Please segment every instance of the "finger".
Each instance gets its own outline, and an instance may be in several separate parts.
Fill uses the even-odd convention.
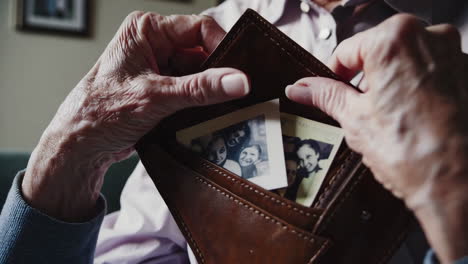
[[[437,24],[439,25],[434,25],[426,27],[426,30],[433,34],[438,35],[455,42],[460,42],[461,40],[461,36],[457,28],[454,26],[450,24]]]
[[[171,54],[176,50],[183,48],[192,48],[198,46],[203,47],[206,52],[211,53],[225,35],[225,31],[211,18],[207,16],[187,15],[178,15],[164,16],[154,13],[137,12],[139,11],[130,14],[124,23],[123,29],[132,31],[131,34],[135,34],[140,38],[144,38],[148,39],[153,49],[158,49],[158,53]]]
[[[384,67],[383,63],[393,59],[399,54],[398,52],[414,44],[419,33],[424,32],[424,25],[422,21],[414,16],[406,14],[398,14],[386,20],[377,26],[363,32],[359,33],[352,37],[343,41],[336,49],[329,63],[329,67],[346,81],[348,81],[363,69],[366,74],[366,64],[369,69],[374,70],[375,66],[380,68]]]
[[[286,94],[288,98],[296,102],[303,104],[316,106],[321,110],[329,115],[341,124],[349,117],[349,110],[351,105],[358,99],[359,93],[348,85],[342,82],[327,78],[319,77],[310,77],[301,80],[286,88]]]
[[[210,53],[215,49],[226,33],[216,22],[213,18],[207,16],[189,15],[191,16],[183,15],[174,15],[170,16],[164,17],[158,21],[158,27],[162,33],[166,34],[172,45],[179,48],[188,48],[196,46],[202,46],[206,52]]]
[[[192,49],[182,49],[176,52],[169,60],[169,68],[172,69],[171,76],[179,76],[191,74],[200,71],[200,67],[209,55],[200,48],[194,48]]]
[[[350,38],[343,41],[338,45],[328,63],[328,67],[345,81],[349,81],[359,72],[363,69],[363,59],[364,55],[362,51],[367,39],[367,35],[364,31],[364,33],[359,33]]]
[[[228,68],[213,68],[200,73],[181,77],[174,77],[154,76],[155,80],[153,87],[154,91],[160,97],[164,99],[164,104],[174,106],[171,110],[175,111],[188,107],[214,104],[238,98],[244,96],[250,92],[250,85],[247,76],[239,70]]]
[[[438,24],[440,25],[435,25],[427,27],[426,26],[426,30],[430,33],[431,37],[438,39],[439,41],[443,41],[445,44],[444,46],[450,45],[453,49],[461,50],[461,37],[460,33],[456,27],[452,25],[448,24]]]
[[[359,90],[363,92],[364,93],[365,93],[369,90],[369,86],[368,79],[364,76],[363,76],[357,87],[359,88]]]

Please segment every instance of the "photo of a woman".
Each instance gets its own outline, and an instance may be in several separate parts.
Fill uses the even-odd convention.
[[[296,202],[303,204],[311,204],[317,193],[325,175],[322,175],[322,169],[320,165],[320,161],[329,157],[329,153],[325,154],[323,149],[328,149],[332,145],[310,139],[305,139],[297,143],[295,150],[295,154],[297,155],[299,163],[298,171],[302,171],[302,177],[298,177],[299,182],[297,182],[298,186],[296,196]]]
[[[313,178],[317,172],[321,170],[319,165],[319,161],[321,157],[321,150],[319,144],[314,140],[308,139],[300,142],[296,147],[296,153],[299,159],[299,165],[306,170],[308,174],[306,177],[309,178]]]
[[[283,146],[285,157],[287,176],[288,174],[288,187],[278,193],[282,196],[305,206],[311,206],[320,192],[321,187],[325,181],[326,177],[334,158],[343,139],[343,132],[340,128],[301,117],[285,113],[281,113],[281,125],[283,136]]]
[[[242,172],[241,176],[245,179],[250,179],[248,178],[256,177],[258,174],[257,167],[256,169],[256,164],[260,161],[261,149],[260,145],[256,144],[252,145],[249,145],[243,148],[239,156],[239,163],[241,167]]]
[[[267,174],[269,169],[268,157],[265,128],[265,116],[257,116],[257,117],[238,123],[206,135],[192,139],[190,145],[191,150],[202,155],[207,160],[230,171],[239,176],[245,179],[253,178]]]
[[[269,190],[274,190],[287,187],[287,179],[282,142],[281,124],[279,118],[279,99],[272,100],[249,106],[180,130],[176,132],[176,140],[183,146],[202,158],[214,164],[214,170],[228,177],[239,177],[241,182],[245,180]],[[230,170],[230,174],[223,169]]]
[[[233,160],[227,158],[227,147],[224,138],[220,135],[215,135],[209,143],[205,154],[207,159],[215,164],[224,168],[238,175],[242,174],[241,173],[241,168],[237,162]]]

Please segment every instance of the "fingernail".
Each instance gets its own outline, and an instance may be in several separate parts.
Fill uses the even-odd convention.
[[[310,98],[310,88],[308,87],[292,85],[288,85],[290,86],[287,86],[285,92],[287,97],[292,100],[297,101],[304,101]]]
[[[235,74],[231,74],[223,76],[221,80],[221,84],[223,89],[228,96],[234,97],[238,97],[243,96],[249,93],[250,90],[250,86],[248,81],[245,75],[238,73],[233,73]]]

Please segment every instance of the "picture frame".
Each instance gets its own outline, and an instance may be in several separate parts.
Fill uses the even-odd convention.
[[[16,26],[18,30],[51,33],[63,34],[79,36],[89,36],[90,31],[89,26],[90,0],[17,0],[16,11]]]

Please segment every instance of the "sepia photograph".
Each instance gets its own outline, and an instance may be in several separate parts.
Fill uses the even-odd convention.
[[[177,132],[177,141],[209,161],[243,178],[251,181],[266,189],[275,189],[287,186],[287,179],[282,148],[281,127],[279,119],[279,111],[277,100],[268,102],[245,108],[224,116],[197,125]]]
[[[80,35],[87,35],[89,32],[89,27],[88,23],[89,17],[89,0],[17,0],[17,26],[19,30],[37,31],[58,33]]]
[[[332,126],[289,114],[281,113],[281,124],[283,136],[283,147],[285,155],[285,160],[288,184],[287,188],[278,189],[278,193],[288,199],[296,202],[305,206],[311,206],[325,178],[331,164],[342,141],[344,136],[340,128]]]

